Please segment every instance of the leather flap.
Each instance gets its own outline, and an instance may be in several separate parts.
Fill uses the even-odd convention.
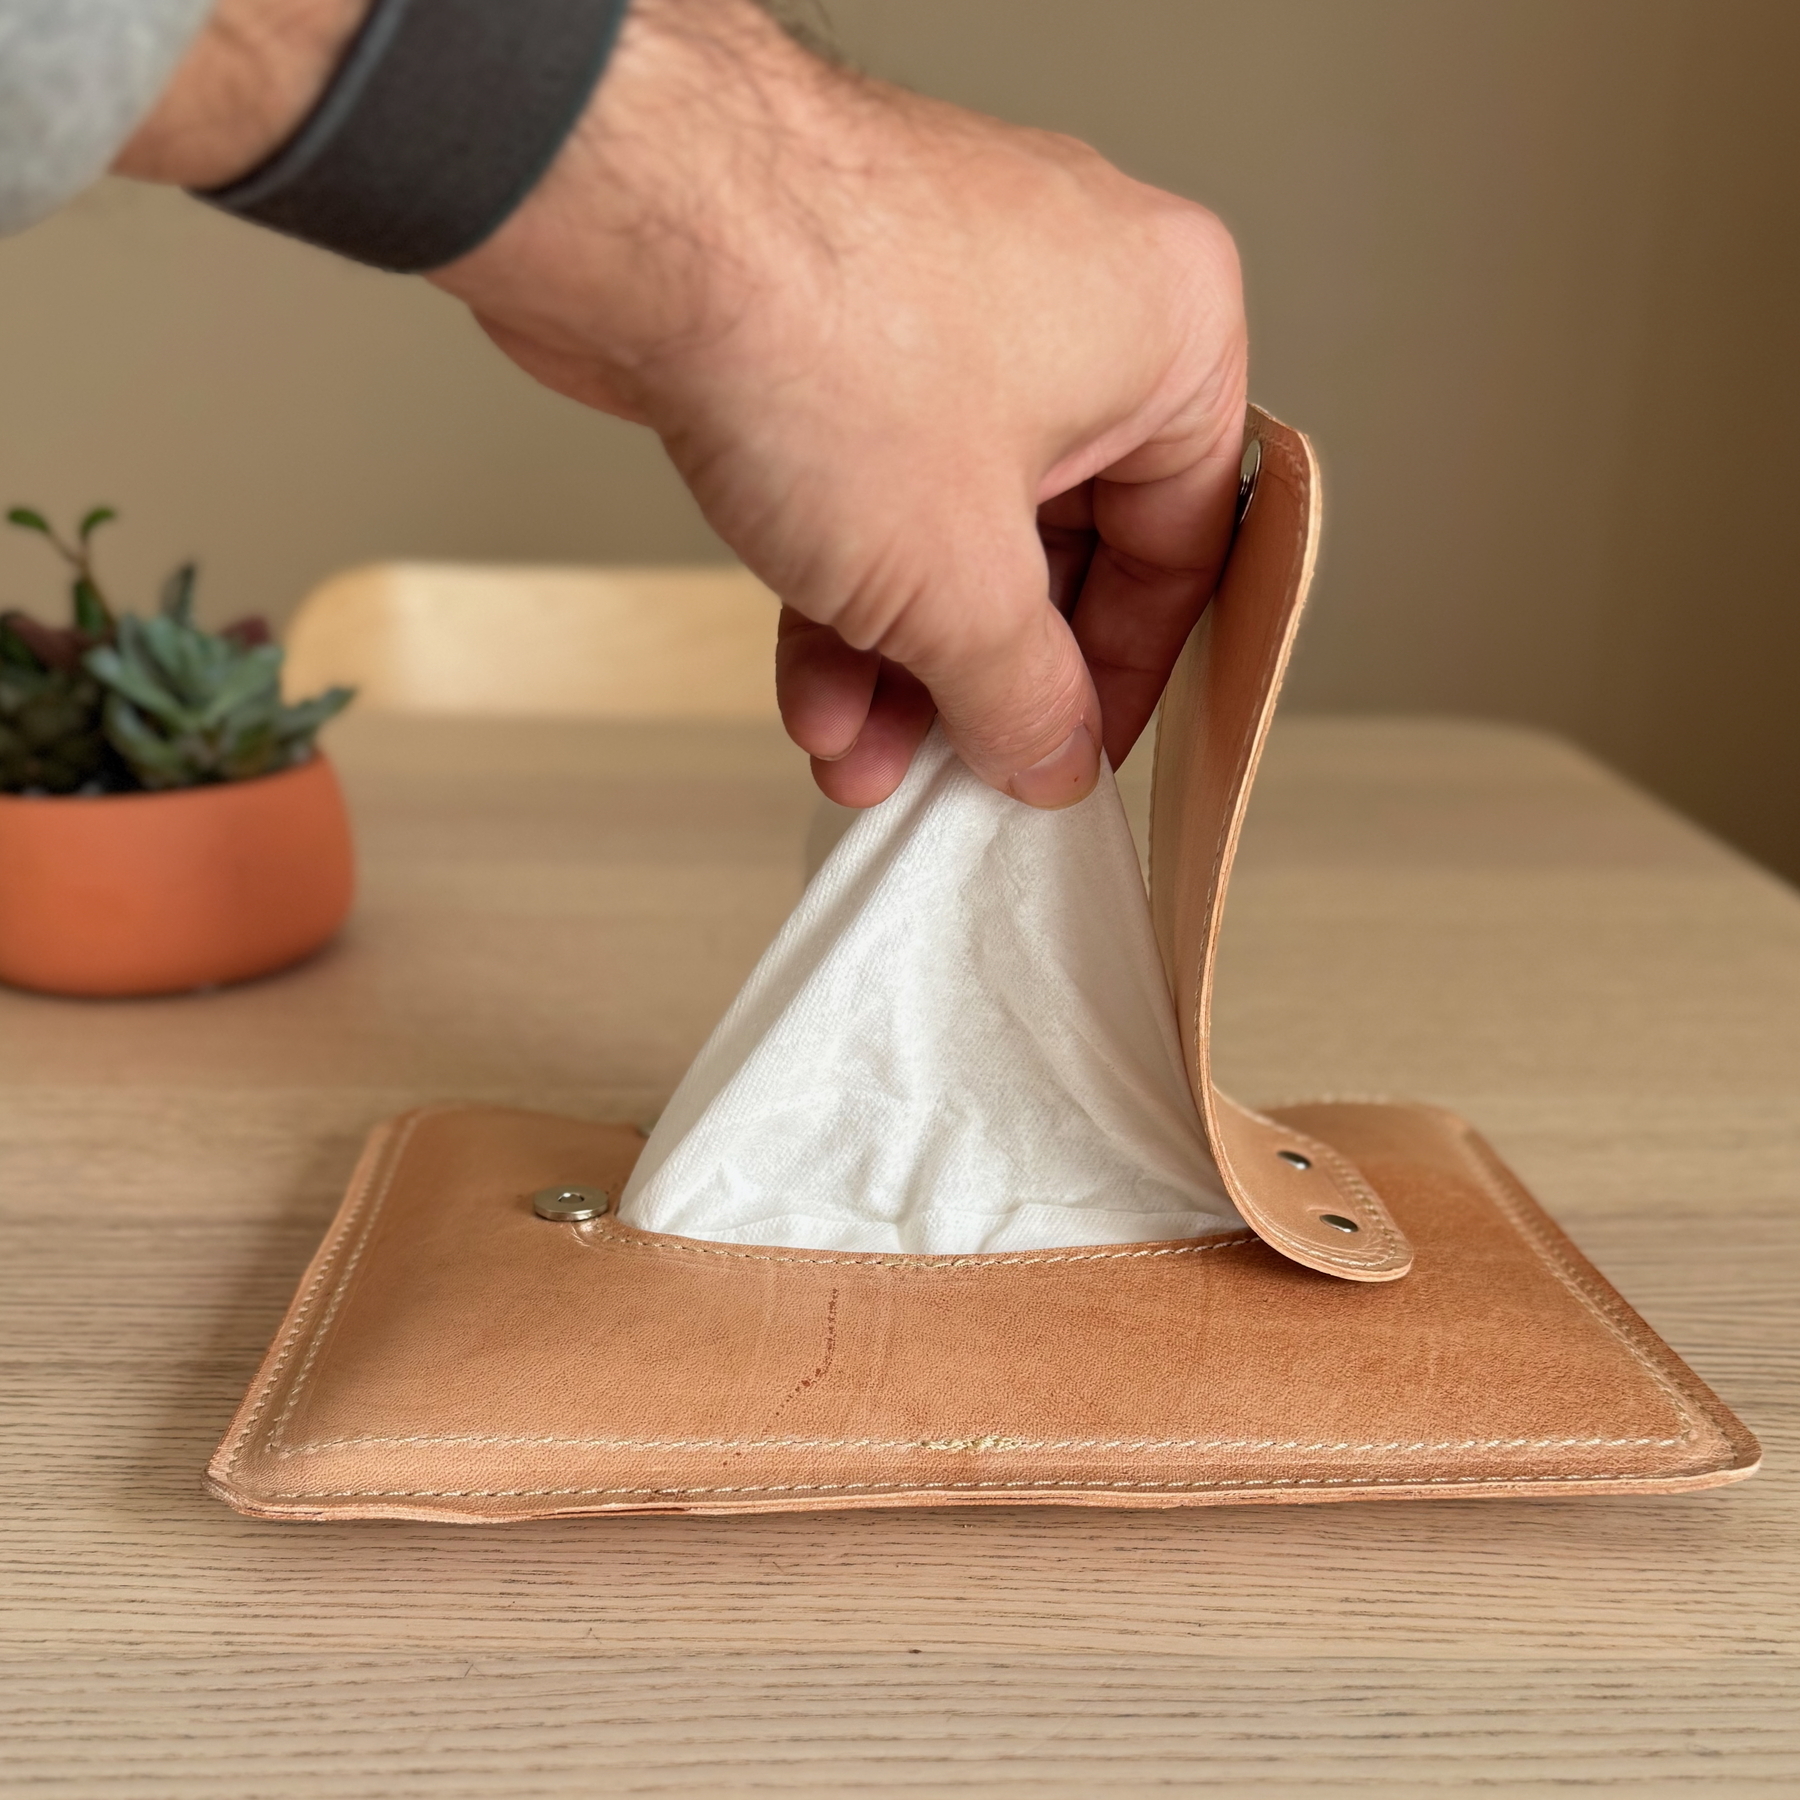
[[[1218,592],[1189,640],[1163,699],[1156,747],[1150,854],[1152,901],[1158,939],[1184,1030],[1184,1058],[1209,1147],[1241,1216],[1271,1247],[1308,1268],[1354,1281],[1391,1282],[1410,1270],[1414,1252],[1378,1194],[1348,1161],[1329,1146],[1231,1100],[1212,1081],[1210,1033],[1218,938],[1229,877],[1250,793],[1312,576],[1321,517],[1317,463],[1305,437],[1251,407],[1245,433],[1255,477]]]

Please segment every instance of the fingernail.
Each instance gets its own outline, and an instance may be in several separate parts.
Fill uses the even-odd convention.
[[[1011,793],[1026,804],[1043,809],[1059,809],[1079,802],[1091,792],[1098,778],[1098,746],[1084,722],[1061,747],[1032,766],[1013,775],[1008,785]]]

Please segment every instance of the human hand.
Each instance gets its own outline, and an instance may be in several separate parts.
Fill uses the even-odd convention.
[[[893,791],[936,709],[964,760],[988,782],[1036,805],[1067,805],[1092,788],[1101,744],[1116,766],[1146,725],[1181,646],[1211,593],[1229,541],[1243,429],[1245,342],[1236,254],[1223,226],[1202,208],[1129,180],[1084,146],[916,97],[829,66],[792,43],[748,0],[637,0],[604,84],[547,178],[491,240],[431,279],[464,299],[504,351],[553,389],[656,429],[719,535],[786,601],[776,662],[782,715],[832,799],[867,806]]]
[[[718,533],[785,601],[776,676],[784,719],[832,798],[865,806],[893,791],[936,709],[963,758],[985,779],[1036,805],[1069,804],[1092,788],[1101,743],[1116,766],[1137,738],[1213,585],[1229,541],[1242,431],[1245,345],[1236,255],[1225,229],[1204,209],[1129,180],[1077,142],[1009,126],[845,73],[799,48],[750,0],[636,0],[604,81],[545,179],[485,245],[431,278],[467,301],[495,341],[538,379],[589,404],[654,427]],[[317,98],[368,0],[221,0],[162,101],[118,161],[121,173],[205,187],[233,180],[281,143]]]

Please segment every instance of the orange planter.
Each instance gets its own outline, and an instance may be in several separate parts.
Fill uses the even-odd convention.
[[[299,767],[254,780],[163,792],[87,797],[0,797],[0,981],[57,994],[120,996],[175,992],[267,974],[318,950],[339,928],[348,914],[353,888],[353,850],[342,794],[329,762],[318,755]]]

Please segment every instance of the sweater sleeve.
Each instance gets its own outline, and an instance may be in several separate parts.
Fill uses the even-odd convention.
[[[211,8],[211,0],[0,0],[0,234],[15,232],[41,219],[99,177],[154,103]]]

